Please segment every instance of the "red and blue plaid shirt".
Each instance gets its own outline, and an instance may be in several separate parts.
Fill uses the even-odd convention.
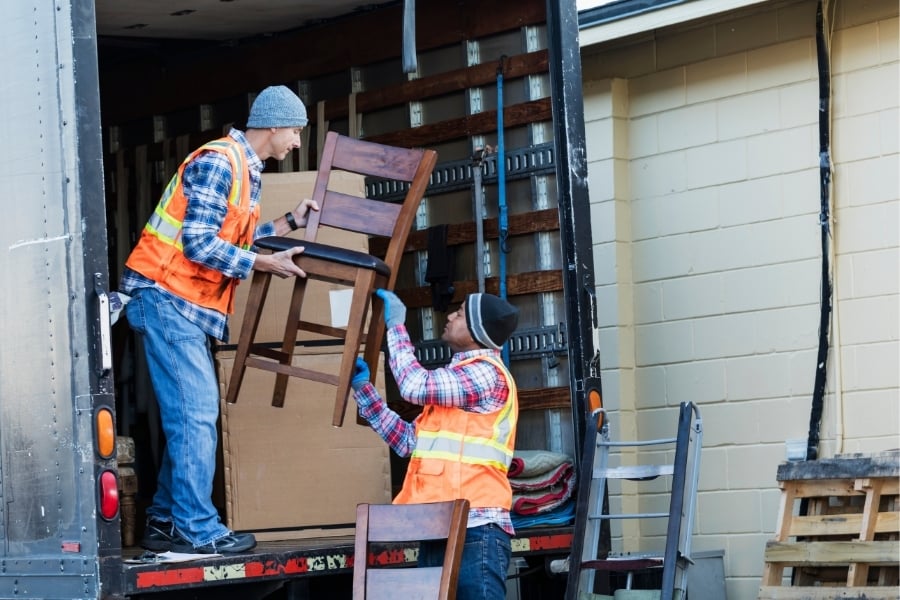
[[[402,399],[416,405],[435,405],[458,408],[477,413],[496,412],[506,403],[509,392],[506,380],[494,365],[487,361],[477,360],[461,365],[461,361],[480,356],[490,356],[500,360],[500,353],[494,350],[484,349],[455,353],[446,367],[431,370],[423,368],[415,356],[415,349],[403,324],[388,328],[387,337],[390,368],[395,377]],[[368,383],[354,393],[360,414],[400,457],[411,456],[417,442],[415,423],[406,422],[394,411],[389,408],[374,386]],[[470,511],[468,527],[494,523],[511,535],[515,534],[508,510],[500,508],[477,508]]]

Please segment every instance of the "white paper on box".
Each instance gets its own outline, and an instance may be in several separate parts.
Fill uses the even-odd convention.
[[[350,310],[354,289],[345,289],[343,290],[330,290],[330,297],[331,327],[347,327],[349,320]]]

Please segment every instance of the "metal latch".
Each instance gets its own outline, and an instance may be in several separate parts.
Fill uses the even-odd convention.
[[[95,292],[98,298],[98,310],[100,339],[99,376],[106,377],[110,372],[112,368],[111,322],[110,321],[109,297],[105,290],[99,287],[99,281],[100,275],[98,272],[95,276]]]
[[[107,377],[112,369],[112,350],[111,327],[117,320],[131,298],[126,295],[116,291],[107,293],[103,288],[101,274],[95,272],[94,279],[94,290],[98,299],[98,309],[100,344],[99,377]]]

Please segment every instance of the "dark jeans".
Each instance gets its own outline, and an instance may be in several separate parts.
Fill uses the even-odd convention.
[[[506,578],[511,559],[511,551],[510,536],[496,525],[489,524],[468,529],[461,561],[457,592],[457,600],[504,600],[506,596]],[[419,566],[439,566],[443,563],[445,542],[423,542],[419,548]]]

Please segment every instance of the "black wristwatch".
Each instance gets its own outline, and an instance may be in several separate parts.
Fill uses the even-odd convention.
[[[294,231],[298,229],[299,227],[292,213],[293,212],[286,212],[284,216],[291,230]]]

